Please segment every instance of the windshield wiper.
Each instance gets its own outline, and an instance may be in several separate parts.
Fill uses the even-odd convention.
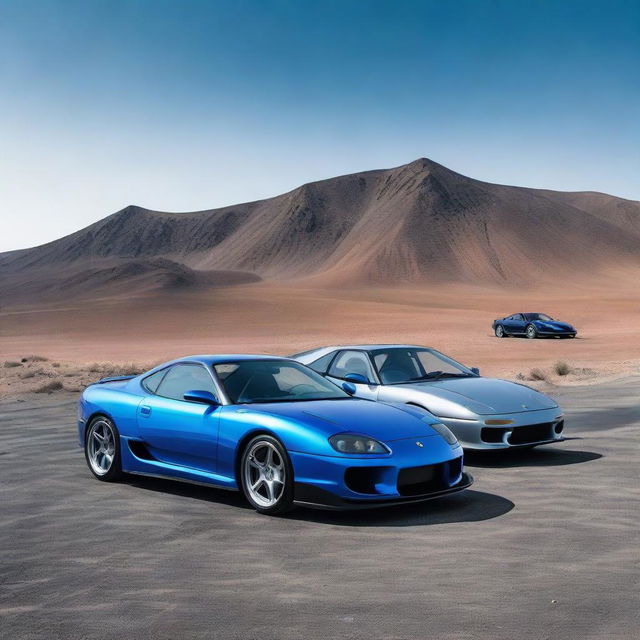
[[[432,372],[416,378],[412,378],[408,381],[414,382],[412,381],[438,380],[444,377],[471,377],[472,374],[462,372],[458,373],[453,373],[447,372],[438,371]]]
[[[434,371],[425,374],[421,376],[410,378],[409,381],[435,380],[439,378],[443,375],[446,375],[441,371]]]

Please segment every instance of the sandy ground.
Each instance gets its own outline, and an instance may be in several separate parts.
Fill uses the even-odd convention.
[[[386,289],[378,288],[331,290],[268,284],[231,287],[171,295],[127,297],[27,308],[0,309],[0,393],[6,397],[57,380],[70,390],[130,364],[134,369],[186,354],[250,352],[286,355],[317,346],[340,343],[405,342],[433,346],[468,365],[479,367],[484,375],[528,379],[533,368],[540,368],[554,385],[596,383],[637,372],[640,367],[640,290],[632,280],[616,280],[614,272],[609,281],[576,283],[542,291],[502,290],[463,286],[410,289]],[[541,311],[574,324],[580,332],[576,340],[529,340],[521,338],[495,339],[490,328],[493,319],[519,311]],[[35,353],[63,366],[56,371],[51,365],[32,365],[40,374],[33,376],[23,368],[1,367],[3,361],[16,362]],[[566,361],[573,371],[567,377],[554,376],[553,365],[558,361]]]
[[[439,501],[364,513],[334,513],[299,509],[284,519],[261,517],[248,508],[237,494],[161,480],[134,479],[111,486],[92,478],[75,441],[75,395],[26,395],[21,401],[0,403],[0,454],[2,462],[0,545],[2,636],[13,640],[43,638],[263,639],[344,638],[543,640],[552,638],[629,640],[636,637],[640,619],[638,611],[640,409],[638,405],[639,376],[611,383],[551,390],[567,412],[567,442],[513,455],[467,458],[467,466],[477,480],[472,490]]]

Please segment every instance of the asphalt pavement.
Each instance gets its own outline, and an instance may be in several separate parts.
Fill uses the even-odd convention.
[[[249,508],[239,494],[169,481],[135,477],[118,484],[101,483],[91,476],[75,438],[75,396],[61,393],[0,404],[0,638],[10,640],[38,638],[237,639],[341,638],[544,639],[638,638],[640,602],[640,377],[589,387],[569,387],[551,391],[566,410],[568,439],[561,444],[505,455],[468,456],[467,465],[477,481],[471,490],[436,501],[367,512],[341,513],[300,509],[283,518],[262,517]]]

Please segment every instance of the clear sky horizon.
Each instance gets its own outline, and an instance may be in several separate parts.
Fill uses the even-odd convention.
[[[441,1],[383,0],[229,0],[219,1],[121,0],[0,0],[0,171],[1,251],[33,246],[59,238],[131,204],[159,210],[184,211],[212,208],[278,195],[303,183],[353,172],[397,166],[424,156],[466,175],[486,181],[561,190],[592,190],[640,200],[640,1],[460,0]]]

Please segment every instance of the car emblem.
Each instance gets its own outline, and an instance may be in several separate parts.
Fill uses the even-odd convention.
[[[416,441],[416,445],[421,448],[424,447],[423,443],[419,441]]]

